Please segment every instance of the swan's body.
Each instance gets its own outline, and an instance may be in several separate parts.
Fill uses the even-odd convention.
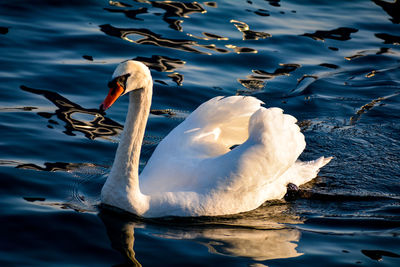
[[[228,97],[216,97],[202,104],[160,142],[141,174],[139,183],[138,170],[140,151],[150,107],[152,94],[152,81],[149,69],[141,63],[134,61],[127,61],[119,65],[113,76],[115,84],[110,93],[102,105],[102,109],[108,109],[119,95],[129,92],[130,102],[123,133],[110,174],[101,192],[101,202],[144,217],[220,215],[237,213],[255,209],[268,200],[282,198],[286,191],[286,184],[292,183],[298,186],[311,180],[316,176],[320,168],[329,162],[331,158],[322,157],[315,161],[301,163],[297,159],[304,149],[306,144],[294,117],[283,114],[281,108],[261,108],[262,102],[253,97],[232,96]],[[233,145],[239,145],[231,150]]]

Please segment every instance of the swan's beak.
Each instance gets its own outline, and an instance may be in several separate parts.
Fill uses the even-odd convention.
[[[109,92],[107,96],[104,100],[102,104],[100,106],[100,110],[103,111],[107,110],[118,98],[119,97],[123,94],[124,90],[122,86],[121,86],[117,81],[110,86]]]

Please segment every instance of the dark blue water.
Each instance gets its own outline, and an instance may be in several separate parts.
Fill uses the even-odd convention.
[[[249,0],[207,2],[167,1],[74,1],[17,0],[0,2],[0,266],[122,266],[126,265],[163,266],[400,266],[400,4],[398,0],[309,1]],[[96,110],[108,92],[107,83],[116,65],[127,58],[141,60],[151,68],[155,82],[153,102],[141,156],[142,169],[159,141],[201,103],[217,95],[252,95],[297,117],[307,141],[307,147],[301,158],[305,160],[323,156],[334,156],[334,160],[320,171],[319,177],[302,187],[299,198],[291,201],[279,200],[266,203],[256,210],[243,214],[214,218],[170,218],[147,220],[98,208],[99,195],[112,163],[127,109],[128,98],[122,98],[103,116]]]

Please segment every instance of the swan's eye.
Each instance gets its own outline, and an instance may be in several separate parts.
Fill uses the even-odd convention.
[[[131,74],[126,74],[121,76],[120,76],[116,78],[116,82],[124,89],[125,92],[126,87],[126,83],[128,78],[130,75]]]
[[[124,93],[126,89],[126,84],[127,80],[130,75],[131,74],[127,74],[120,76],[113,79],[112,81],[108,82],[108,88],[112,89],[111,94],[114,95],[118,86],[118,85],[123,88],[124,92],[123,90]]]

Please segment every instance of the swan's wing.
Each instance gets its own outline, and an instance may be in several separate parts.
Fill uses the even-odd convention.
[[[180,125],[176,128],[177,134],[180,136],[179,144],[186,144],[182,148],[188,157],[190,155],[198,157],[209,157],[223,154],[229,151],[232,146],[241,144],[248,138],[249,134],[248,128],[250,118],[260,107],[262,102],[254,97],[244,96],[232,96],[230,97],[216,97],[204,103],[200,106]]]
[[[296,123],[296,119],[290,115],[284,114],[280,108],[261,108],[251,116],[249,126],[249,138],[241,145],[226,154],[217,157],[203,160],[199,168],[201,176],[211,175],[215,179],[204,179],[209,184],[202,184],[201,188],[209,188],[207,200],[204,205],[206,210],[213,210],[217,214],[218,212],[235,213],[256,208],[269,199],[281,198],[286,190],[287,181],[281,179],[282,175],[293,166],[305,147],[304,137]]]
[[[293,165],[306,146],[304,137],[296,123],[297,120],[291,115],[284,114],[281,108],[271,108],[267,109],[262,107],[251,116],[249,126],[249,136],[246,142],[229,152],[217,157],[207,159],[203,161],[202,169],[213,170],[215,177],[222,179],[217,182],[221,188],[230,188],[237,191],[242,187],[249,187],[253,186],[258,188],[277,179]],[[221,167],[226,165],[226,169]],[[248,179],[243,178],[248,176]],[[218,185],[213,186],[218,188]]]
[[[141,174],[140,182],[143,192],[148,193],[155,191],[172,191],[189,190],[189,188],[195,188],[199,178],[192,172],[197,168],[200,161],[207,158],[220,156],[230,151],[230,147],[234,145],[241,144],[247,140],[249,133],[249,119],[260,107],[262,102],[254,97],[234,96],[229,97],[216,97],[202,104],[193,112],[179,125],[168,134],[159,144]]]

